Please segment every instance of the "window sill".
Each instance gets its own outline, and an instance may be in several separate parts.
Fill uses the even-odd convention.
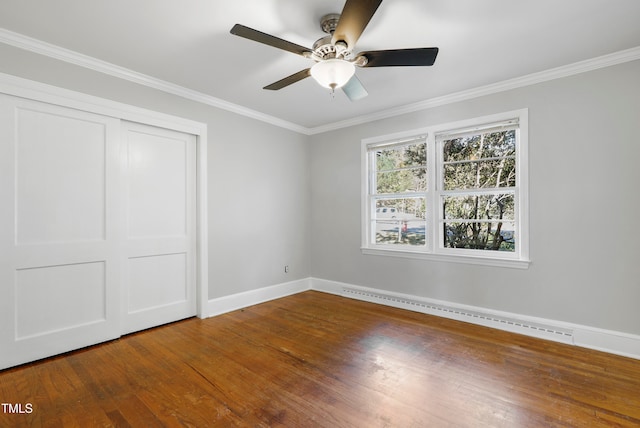
[[[406,258],[442,262],[461,263],[497,267],[501,267],[521,269],[528,269],[531,260],[499,258],[483,257],[464,255],[439,254],[393,249],[388,249],[368,248],[364,247],[360,249],[364,255],[371,255]]]

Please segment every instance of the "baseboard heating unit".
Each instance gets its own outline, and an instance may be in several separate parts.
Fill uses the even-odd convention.
[[[379,293],[347,287],[342,287],[342,294],[346,297],[424,313],[472,323],[489,327],[546,339],[569,344],[573,344],[573,330],[533,322],[523,319],[512,318],[486,312],[480,312],[458,307],[448,306],[396,295]]]

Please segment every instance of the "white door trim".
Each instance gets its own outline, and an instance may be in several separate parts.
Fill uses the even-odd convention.
[[[76,109],[124,120],[146,124],[191,134],[196,136],[196,233],[197,246],[196,261],[197,316],[205,319],[208,315],[208,239],[207,156],[207,124],[118,102],[6,74],[0,72],[0,93],[16,96]]]

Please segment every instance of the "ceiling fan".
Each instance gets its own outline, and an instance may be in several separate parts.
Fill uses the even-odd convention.
[[[235,35],[303,56],[317,62],[311,67],[300,71],[262,88],[268,90],[278,90],[311,76],[322,86],[330,89],[332,93],[338,88],[342,88],[344,92],[352,102],[369,95],[355,74],[355,67],[422,66],[430,66],[434,64],[438,51],[438,47],[370,51],[353,53],[354,46],[383,0],[347,0],[341,14],[327,14],[321,20],[321,29],[329,35],[316,41],[311,49],[299,45],[239,24],[235,25],[230,32]]]

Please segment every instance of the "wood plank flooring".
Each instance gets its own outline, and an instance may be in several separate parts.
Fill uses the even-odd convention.
[[[640,426],[640,361],[513,334],[469,324],[311,291],[204,320],[191,319],[133,334],[111,342],[0,372],[0,402],[14,404],[0,409],[0,427],[234,427],[557,427]],[[18,403],[23,413],[9,413]],[[27,402],[33,407],[30,413],[25,412]]]

